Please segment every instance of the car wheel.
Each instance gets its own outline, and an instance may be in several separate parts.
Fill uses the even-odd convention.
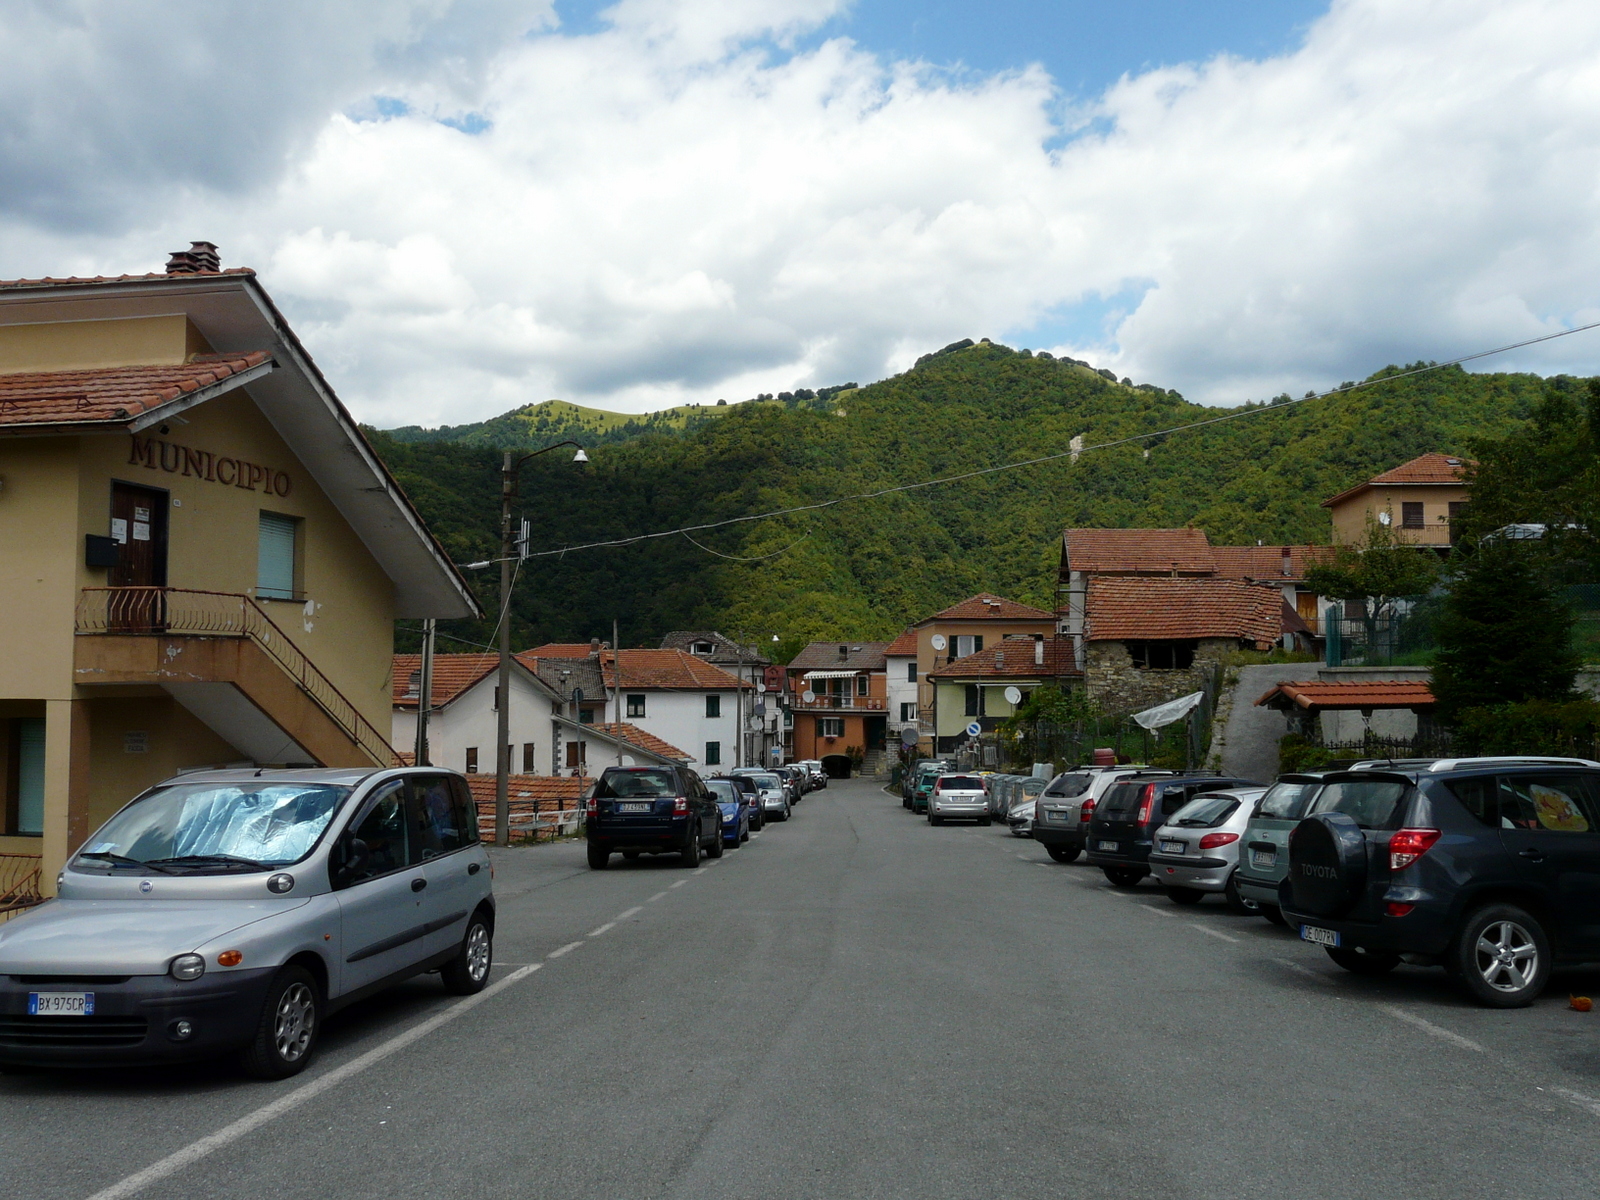
[[[1047,852],[1052,859],[1059,863],[1070,863],[1076,860],[1081,854],[1081,850],[1076,847],[1051,845],[1046,847]]]
[[[683,864],[691,868],[698,868],[701,858],[701,838],[699,829],[697,827],[688,831],[686,842],[681,854]]]
[[[606,868],[611,851],[593,843],[589,843],[587,847],[588,866],[592,869],[598,870]],[[636,858],[638,852],[633,852]]]
[[[1447,959],[1446,964],[1472,998],[1482,1005],[1499,1008],[1523,1007],[1533,1002],[1544,988],[1550,972],[1551,952],[1549,940],[1540,922],[1523,909],[1511,905],[1497,904],[1478,909],[1465,920]]]
[[[440,969],[440,979],[447,991],[457,995],[472,995],[482,990],[487,984],[493,957],[492,932],[486,920],[476,913],[469,921],[458,955]]]
[[[1136,887],[1148,873],[1138,868],[1128,867],[1104,867],[1103,872],[1108,881],[1114,886],[1127,889]]]
[[[273,1080],[286,1078],[302,1072],[311,1059],[320,1029],[322,1009],[320,990],[313,976],[302,967],[290,965],[279,971],[270,984],[254,1037],[241,1054],[241,1065],[244,1071],[255,1078]]]
[[[1398,954],[1366,950],[1353,947],[1325,947],[1327,954],[1336,964],[1353,973],[1365,976],[1375,976],[1385,974],[1393,969],[1400,962]]]
[[[707,849],[708,857],[715,859],[723,856],[725,849],[725,839],[719,823],[715,835]]]
[[[1174,903],[1185,906],[1196,905],[1204,899],[1205,893],[1198,889],[1176,886],[1169,886],[1165,889],[1168,896]]]
[[[1259,903],[1258,908],[1259,914],[1272,923],[1281,927],[1286,927],[1287,923],[1279,906],[1265,903]]]
[[[1245,898],[1237,890],[1236,875],[1230,875],[1224,893],[1224,899],[1229,910],[1237,915],[1254,915],[1260,911],[1261,906],[1258,902]]]

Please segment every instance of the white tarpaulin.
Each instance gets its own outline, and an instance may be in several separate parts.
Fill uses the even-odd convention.
[[[1182,719],[1198,705],[1204,697],[1204,691],[1198,691],[1132,715],[1132,719],[1147,730],[1159,729]]]
[[[855,670],[815,670],[804,673],[803,679],[808,681],[820,679],[849,678],[861,673]]]

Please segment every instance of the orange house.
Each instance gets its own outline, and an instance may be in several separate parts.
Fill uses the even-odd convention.
[[[793,760],[820,760],[833,776],[849,775],[849,751],[858,748],[865,758],[874,759],[884,748],[887,707],[885,653],[888,643],[813,642],[786,666],[792,700],[793,732]]]

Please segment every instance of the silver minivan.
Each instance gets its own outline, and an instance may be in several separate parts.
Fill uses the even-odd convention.
[[[414,975],[437,970],[448,991],[467,995],[483,989],[490,973],[495,912],[488,856],[479,841],[476,809],[463,776],[433,768],[203,771],[172,777],[133,799],[91,836],[60,872],[57,897],[0,927],[0,1063],[52,1066],[136,1064],[237,1054],[245,1072],[264,1079],[291,1076],[308,1065],[326,1014]]]

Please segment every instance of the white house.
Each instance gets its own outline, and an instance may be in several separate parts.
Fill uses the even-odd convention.
[[[905,728],[919,730],[919,709],[918,640],[915,628],[905,631],[885,648],[887,710],[889,739],[891,746],[900,741],[901,730]]]

